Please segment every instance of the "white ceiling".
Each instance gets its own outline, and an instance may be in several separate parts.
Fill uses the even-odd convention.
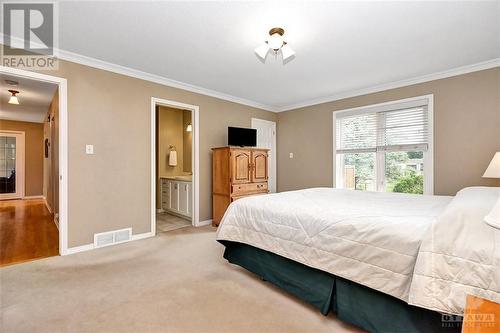
[[[0,74],[0,119],[34,122],[42,123],[48,110],[50,104],[57,88],[57,85],[53,84],[4,74]],[[8,91],[10,89],[19,90],[17,95],[20,105],[7,104],[11,95]],[[18,82],[18,86],[10,86],[6,84],[5,80],[10,80]]]
[[[500,1],[390,2],[118,2],[80,2],[60,2],[59,40],[61,49],[251,101],[265,105],[272,109],[287,108],[359,90],[500,58]],[[270,56],[263,65],[253,53],[254,48],[263,42],[269,29],[275,26],[284,27],[287,42],[297,53],[295,59],[285,65]]]

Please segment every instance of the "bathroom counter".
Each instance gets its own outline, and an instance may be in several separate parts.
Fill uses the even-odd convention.
[[[192,175],[180,175],[178,176],[160,176],[161,179],[174,180],[179,181],[192,182]]]

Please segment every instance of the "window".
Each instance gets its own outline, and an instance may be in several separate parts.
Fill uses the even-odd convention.
[[[334,112],[335,133],[336,187],[359,190],[429,194],[433,194],[432,159],[432,95],[342,111]]]

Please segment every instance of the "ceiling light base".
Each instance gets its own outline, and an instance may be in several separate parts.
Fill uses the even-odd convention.
[[[277,27],[270,29],[269,34],[270,36],[277,33],[278,34],[281,36],[285,35],[284,34],[284,29]]]

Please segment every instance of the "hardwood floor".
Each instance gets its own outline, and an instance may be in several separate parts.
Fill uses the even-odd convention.
[[[38,199],[33,200],[12,200],[0,201],[0,267],[26,261],[52,256],[58,255],[59,251],[58,246],[58,230],[53,220],[53,217],[46,207],[44,200]]]

